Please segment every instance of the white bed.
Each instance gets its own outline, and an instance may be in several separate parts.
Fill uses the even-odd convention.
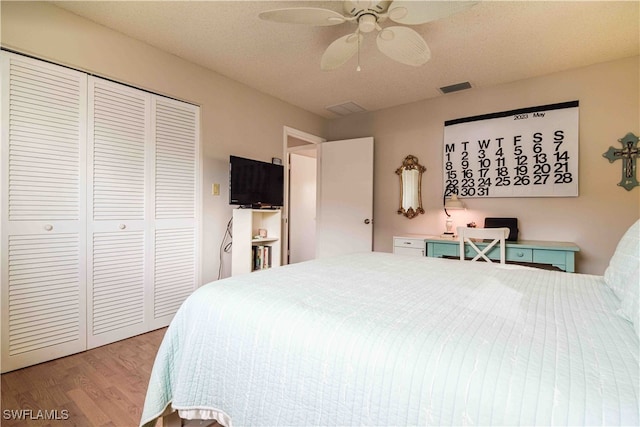
[[[177,410],[182,419],[214,419],[224,426],[276,426],[361,425],[384,426],[441,425],[639,425],[638,266],[638,226],[637,222],[618,247],[619,268],[614,259],[605,276],[583,275],[521,267],[430,258],[417,258],[381,253],[358,254],[291,265],[214,282],[199,288],[183,305],[168,328],[155,362],[140,424],[153,425],[156,419]],[[635,294],[636,302],[629,305],[624,299]],[[625,282],[616,288],[615,280]]]

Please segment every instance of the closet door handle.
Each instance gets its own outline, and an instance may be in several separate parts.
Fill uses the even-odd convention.
[[[119,227],[119,229],[123,230],[126,229],[126,225],[124,224],[120,224]]]
[[[53,229],[53,225],[49,224],[48,224],[44,226],[44,229],[47,231],[52,231]]]
[[[368,224],[367,225],[371,223],[371,220],[369,219],[365,219],[364,222],[364,224]]]

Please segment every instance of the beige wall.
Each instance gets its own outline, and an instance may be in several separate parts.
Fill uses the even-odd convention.
[[[201,139],[203,147],[203,279],[205,283],[217,278],[219,246],[232,212],[228,202],[228,158],[230,154],[267,161],[283,155],[283,126],[289,126],[312,134],[321,135],[325,119],[288,104],[203,68],[49,4],[26,2],[3,2],[1,4],[1,42],[4,47],[125,83],[196,104],[201,105]],[[223,277],[230,275],[230,255],[224,254]],[[221,183],[221,196],[211,196],[212,183]]]
[[[516,198],[466,199],[467,210],[453,213],[456,225],[462,225],[472,220],[481,225],[486,216],[518,217],[521,239],[569,241],[577,243],[581,250],[577,258],[577,271],[602,275],[622,233],[640,216],[640,186],[630,191],[617,186],[621,176],[621,163],[610,164],[602,155],[610,145],[620,146],[617,140],[630,132],[640,135],[640,116],[639,57],[634,57],[488,88],[474,89],[371,113],[336,119],[329,124],[328,139],[344,139],[371,135],[375,136],[374,247],[377,251],[392,251],[392,235],[403,233],[439,234],[444,231],[445,214],[442,209],[442,155],[443,125],[446,120],[532,106],[579,100],[579,198]],[[399,203],[399,183],[394,172],[407,154],[414,154],[427,169],[423,179],[423,203],[426,214],[410,220],[396,214]]]

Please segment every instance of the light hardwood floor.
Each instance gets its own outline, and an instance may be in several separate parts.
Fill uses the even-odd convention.
[[[1,404],[0,423],[3,427],[24,426],[67,426],[90,427],[94,426],[117,427],[137,426],[140,419],[149,378],[157,350],[166,330],[163,328],[158,330],[84,352],[1,375]],[[67,420],[12,420],[10,410],[31,410],[26,418],[37,418],[39,410],[52,412],[60,418],[65,418],[65,410],[68,415]]]

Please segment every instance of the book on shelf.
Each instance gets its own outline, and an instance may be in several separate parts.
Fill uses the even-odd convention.
[[[269,268],[271,267],[271,253],[272,249],[271,246],[265,245],[252,245],[252,250],[253,270],[259,270]]]

